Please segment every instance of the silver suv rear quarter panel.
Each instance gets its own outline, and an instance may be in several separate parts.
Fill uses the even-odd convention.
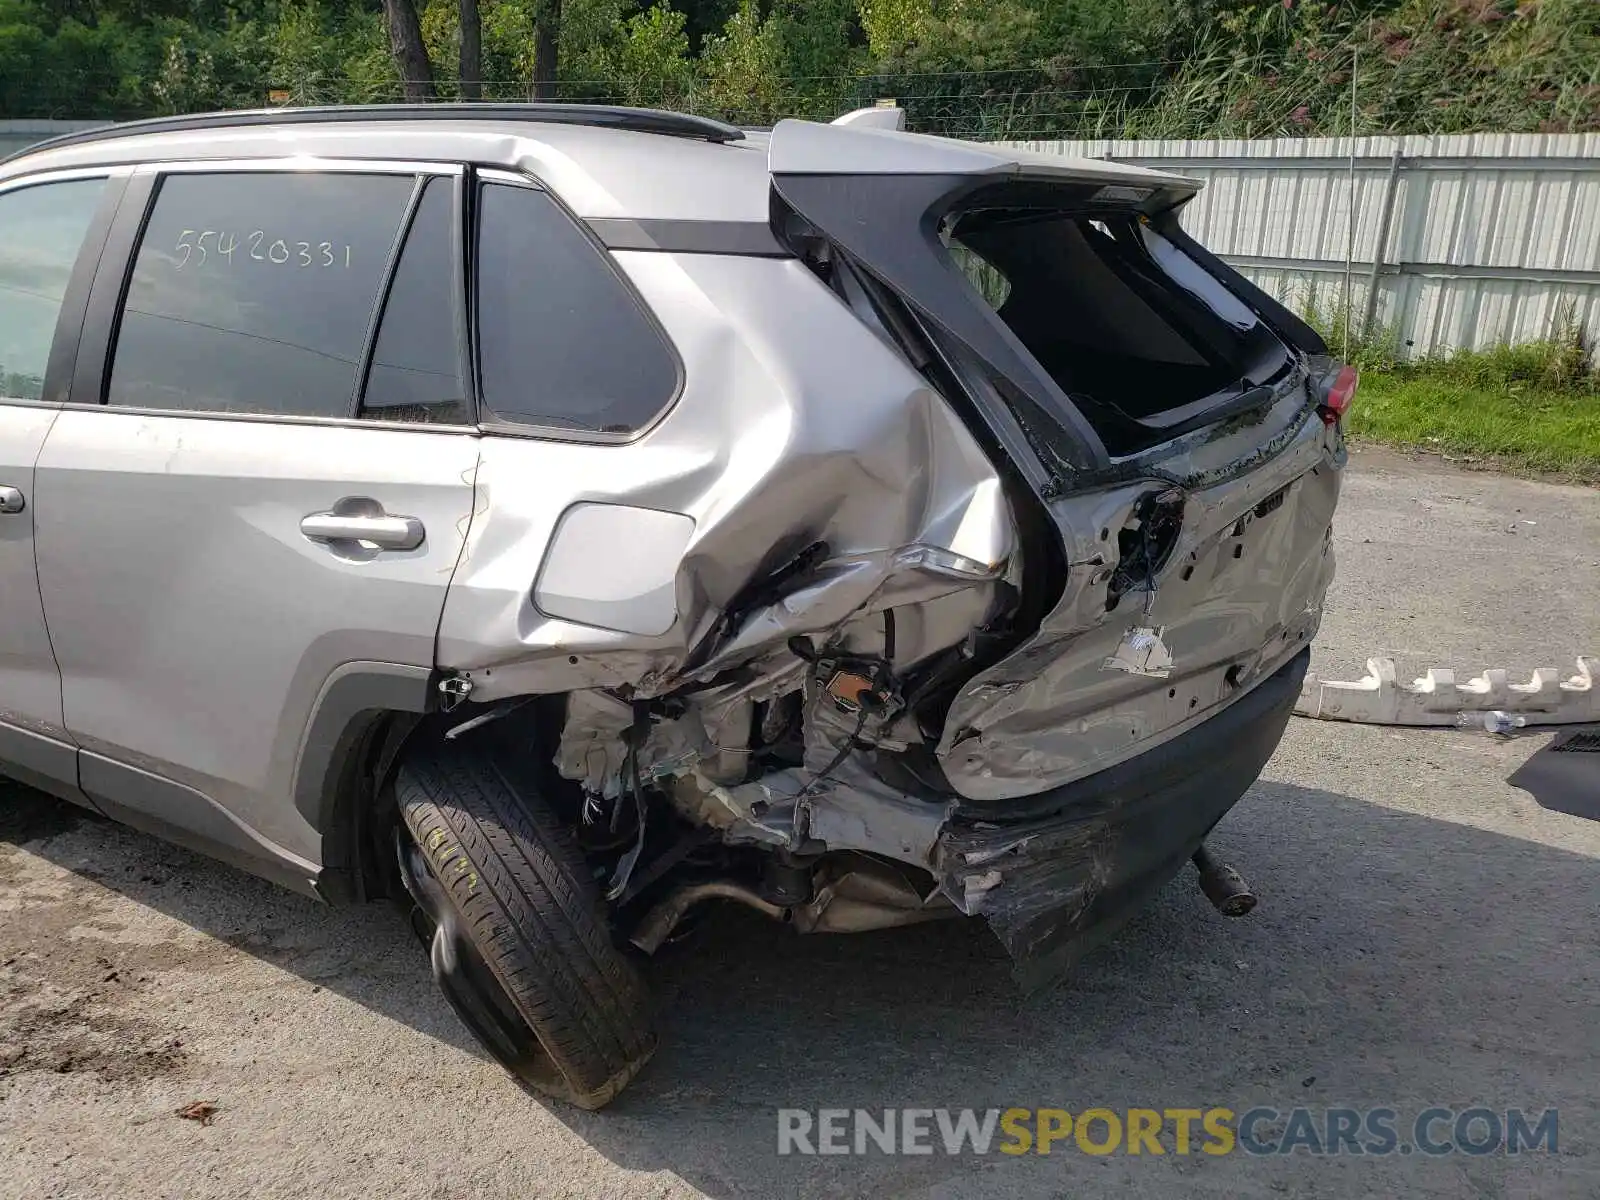
[[[441,666],[472,674],[474,700],[625,684],[652,695],[679,683],[689,654],[758,571],[771,571],[812,542],[827,545],[811,585],[754,612],[693,671],[701,675],[775,655],[774,669],[790,670],[798,663],[784,646],[790,635],[832,631],[846,621],[892,606],[920,607],[921,621],[910,613],[896,659],[907,664],[962,639],[989,611],[995,578],[959,579],[930,572],[902,557],[910,547],[932,546],[1001,570],[1012,555],[1015,535],[996,473],[954,411],[911,369],[794,259],[617,251],[615,259],[658,317],[684,362],[685,390],[654,427],[626,445],[596,445],[499,436],[485,437],[478,479],[478,512],[445,607],[438,652]],[[652,576],[664,566],[626,541],[590,547],[593,595],[608,599],[670,585],[678,614],[666,633],[633,632],[555,618],[537,608],[532,594],[558,521],[571,505],[601,503],[687,515],[695,524],[669,579]],[[569,564],[563,590],[582,589]]]

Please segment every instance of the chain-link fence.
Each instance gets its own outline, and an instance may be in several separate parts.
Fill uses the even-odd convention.
[[[657,107],[715,117],[741,126],[761,127],[788,116],[828,120],[852,109],[891,102],[907,111],[908,126],[918,132],[982,139],[1104,135],[1130,111],[1151,100],[1157,90],[1153,79],[1136,84],[1117,81],[1135,68],[1148,74],[1163,63],[1107,64],[1083,73],[1048,73],[1032,67],[979,72],[883,73],[769,78],[739,95],[723,81],[687,77],[616,79],[563,79],[541,87],[524,80],[486,80],[479,86],[484,101],[548,100]],[[308,80],[276,92],[282,102],[296,104],[397,102],[408,98],[405,87],[393,80],[352,89],[341,81]],[[436,85],[435,99],[455,100],[459,85],[450,81]]]
[[[913,131],[980,140],[1322,136],[1480,131],[1577,132],[1600,129],[1600,81],[1519,87],[1504,79],[1489,98],[1465,81],[1456,94],[1430,94],[1426,76],[1400,60],[1361,64],[1359,51],[1344,51],[1307,61],[1316,71],[1284,72],[1282,56],[1103,64],[1086,67],[777,77],[735,96],[725,83],[694,78],[562,79],[541,88],[525,80],[491,80],[481,83],[482,100],[550,100],[659,107],[709,116],[756,128],[787,116],[828,120],[852,109],[889,101],[904,109]],[[294,104],[399,102],[409,98],[400,82],[388,80],[353,88],[348,82],[307,79],[292,87],[261,89],[261,97]],[[436,84],[435,98],[454,101],[459,91],[453,80]]]

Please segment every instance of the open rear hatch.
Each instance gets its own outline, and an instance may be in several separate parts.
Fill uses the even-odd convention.
[[[1112,766],[1181,734],[1233,702],[1301,651],[1316,630],[1332,567],[1330,527],[1344,447],[1327,399],[1336,372],[1315,332],[1183,234],[1176,210],[1199,189],[1196,182],[1136,168],[881,130],[781,122],[770,143],[775,226],[791,245],[806,243],[859,285],[860,312],[925,368],[939,367],[946,394],[1027,491],[1012,501],[1035,509],[1034,538],[1023,546],[1034,596],[1003,657],[964,682],[946,709],[937,757],[952,787],[971,802],[1019,801]]]

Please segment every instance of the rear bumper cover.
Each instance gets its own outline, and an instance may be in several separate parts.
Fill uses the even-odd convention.
[[[1183,866],[1213,827],[1253,783],[1281,740],[1310,660],[1307,649],[1204,724],[1144,754],[1076,782],[1002,806],[1008,815],[999,819],[994,811],[957,810],[939,839],[934,860],[945,892],[969,915],[984,915],[1013,958],[1019,983],[1029,991],[1055,981],[1149,901]]]

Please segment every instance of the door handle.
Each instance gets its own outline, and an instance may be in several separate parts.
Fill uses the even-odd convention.
[[[18,488],[0,485],[0,514],[14,514],[22,512],[25,508],[25,499],[23,494]]]
[[[362,542],[387,550],[413,550],[423,543],[426,532],[422,522],[415,517],[364,513],[342,513],[336,510],[308,515],[300,523],[301,532],[312,540],[325,543]]]

